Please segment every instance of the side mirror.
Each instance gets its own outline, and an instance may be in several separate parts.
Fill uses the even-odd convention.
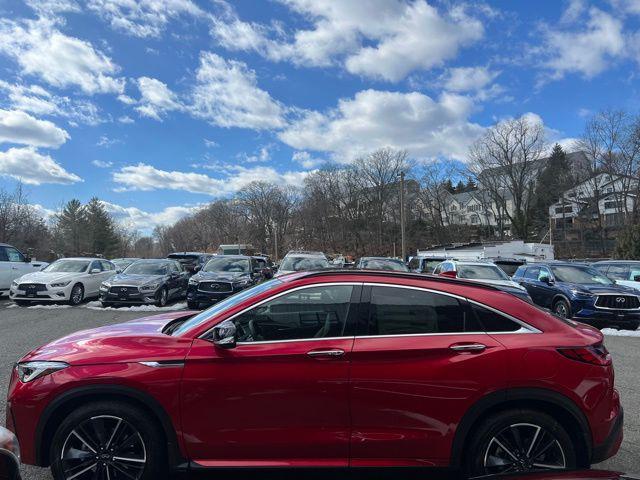
[[[124,271],[122,269],[116,269],[116,274],[120,274]]]
[[[442,272],[438,275],[445,277],[452,278],[457,278],[457,272],[455,271],[444,271],[446,272]]]
[[[91,269],[89,273],[91,274],[95,274],[103,272],[102,271],[102,270],[98,268],[94,268],[92,269]]]
[[[551,278],[545,275],[539,278],[539,281],[544,283],[548,284],[548,285],[552,283]]]
[[[640,275],[634,275],[633,277],[633,281],[638,282],[640,282]]]
[[[201,270],[202,268],[202,266],[200,265],[196,265],[193,270],[195,272],[197,272]]]
[[[24,256],[24,261],[27,263],[31,263],[32,259],[32,257],[28,254]]]
[[[231,349],[236,347],[236,326],[231,320],[227,320],[214,327],[212,332],[213,336],[213,342],[216,347],[227,349]]]

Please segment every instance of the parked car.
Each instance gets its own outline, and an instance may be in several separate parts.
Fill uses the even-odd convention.
[[[22,276],[12,282],[10,290],[10,298],[18,305],[25,306],[32,302],[67,302],[71,305],[79,305],[84,299],[98,297],[100,284],[116,274],[116,268],[114,264],[107,260],[99,258],[76,257],[59,259],[45,267],[42,271],[30,273]]]
[[[538,263],[520,267],[512,278],[526,288],[534,302],[543,307],[551,309],[557,315],[593,325],[599,328],[607,326],[636,330],[640,325],[640,299],[636,290],[615,283],[597,270],[586,265],[559,262],[557,263]]]
[[[262,281],[268,276],[273,276],[264,258],[240,255],[220,255],[210,260],[198,273],[191,277],[188,284],[187,301],[190,309],[199,309],[201,304],[211,305],[253,285]]]
[[[163,307],[170,301],[185,298],[189,276],[178,261],[162,259],[149,259],[147,260],[139,260],[131,264],[121,273],[102,283],[100,290],[100,300],[103,306],[107,307],[116,304],[154,304],[159,307]]]
[[[386,257],[361,257],[354,268],[361,269],[386,270],[395,271],[408,272],[409,270],[406,264],[402,260]]]
[[[324,253],[312,251],[290,251],[285,256],[279,266],[276,277],[299,271],[305,271],[321,269],[326,269],[330,267],[330,263]]]
[[[0,297],[9,293],[10,287],[12,282],[23,275],[40,270],[48,265],[48,262],[33,261],[29,256],[24,254],[14,247],[8,244],[0,243]]]
[[[132,258],[121,258],[111,259],[111,262],[115,265],[117,270],[120,272],[124,271],[126,268],[134,262],[138,260],[140,260],[140,258],[136,258],[130,257]]]
[[[183,267],[189,274],[193,274],[200,269],[215,255],[199,252],[176,252],[168,255],[166,258],[180,262]]]
[[[593,263],[592,266],[605,275],[615,281],[615,283],[640,290],[640,261],[611,260]]]
[[[19,445],[16,436],[9,430],[1,426],[0,427],[0,480],[19,480],[20,478],[19,468],[20,460],[19,461],[20,456]]]
[[[450,258],[448,257],[429,257],[418,256],[410,258],[408,263],[408,267],[411,272],[417,273],[421,273],[432,274],[435,268],[442,262]]]
[[[588,325],[564,320],[489,285],[463,280],[395,272],[339,270],[302,273],[264,282],[230,297],[200,313],[174,312],[75,333],[34,350],[19,360],[9,380],[7,426],[18,435],[23,463],[50,466],[55,480],[69,479],[86,468],[91,478],[113,478],[114,471],[127,471],[132,479],[158,479],[175,470],[257,466],[334,467],[428,466],[462,468],[471,476],[510,471],[559,470],[590,466],[616,454],[622,440],[623,414],[610,355],[604,345],[602,333]]]
[[[443,275],[455,278],[460,278],[473,280],[496,286],[502,290],[521,298],[526,301],[531,302],[532,300],[525,287],[514,281],[500,268],[496,265],[488,262],[447,260],[438,265],[434,270],[433,274]]]
[[[526,264],[526,261],[521,259],[511,258],[497,257],[499,258],[492,258],[491,261],[505,272],[509,277],[513,276],[519,267]]]

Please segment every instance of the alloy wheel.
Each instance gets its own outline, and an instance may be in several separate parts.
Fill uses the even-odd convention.
[[[76,305],[82,302],[83,298],[83,290],[81,286],[77,285],[73,287],[71,294],[71,300],[74,305]]]
[[[142,476],[147,460],[145,444],[138,430],[122,418],[114,416],[103,415],[89,418],[75,427],[69,434],[64,443],[61,454],[62,468],[65,480],[139,480]]]
[[[568,311],[567,306],[564,301],[559,301],[556,305],[554,311],[555,309],[555,313],[563,317],[564,318],[568,317]]]
[[[565,469],[567,465],[566,457],[563,448],[555,435],[538,425],[527,423],[517,423],[509,426],[501,431],[490,440],[484,455],[484,464],[485,474],[497,474],[523,472],[541,470]]]
[[[166,306],[168,299],[168,294],[166,289],[164,288],[162,288],[159,295],[159,299],[158,306],[159,306],[163,307]]]

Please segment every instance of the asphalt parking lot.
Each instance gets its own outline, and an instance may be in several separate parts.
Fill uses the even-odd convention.
[[[90,303],[76,307],[36,306],[28,308],[20,308],[5,300],[0,301],[0,424],[4,424],[5,414],[5,394],[10,370],[14,362],[26,352],[40,345],[59,337],[75,331],[124,321],[156,313],[160,311],[141,311],[141,309],[102,309]],[[621,395],[625,411],[625,440],[619,453],[616,457],[596,466],[599,468],[640,473],[640,385],[637,367],[640,363],[640,332],[635,332],[638,336],[607,336],[606,344],[613,356],[616,369],[616,383]],[[24,467],[22,472],[23,480],[38,480],[51,479],[49,470],[30,467]],[[165,308],[174,310],[183,308],[183,304],[174,304]],[[299,480],[302,476],[293,476],[278,474],[278,478],[295,478]],[[304,474],[304,478],[320,478],[317,473]],[[330,477],[334,480],[340,475],[325,475],[324,478]],[[246,472],[238,477],[246,478]],[[227,478],[236,478],[235,473]],[[374,475],[377,480],[381,476]]]

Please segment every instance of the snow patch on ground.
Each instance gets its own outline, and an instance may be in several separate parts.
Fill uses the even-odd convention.
[[[25,308],[32,309],[60,309],[71,308],[71,305],[61,304],[35,304],[37,305],[32,305]]]
[[[604,335],[614,336],[635,337],[640,337],[640,330],[619,330],[611,328],[605,328],[601,330]]]
[[[86,304],[84,307],[89,309],[96,310],[122,311],[157,312],[186,310],[187,306],[186,302],[177,303],[163,307],[158,307],[154,305],[140,305],[116,307],[103,307],[99,301],[94,301]]]

